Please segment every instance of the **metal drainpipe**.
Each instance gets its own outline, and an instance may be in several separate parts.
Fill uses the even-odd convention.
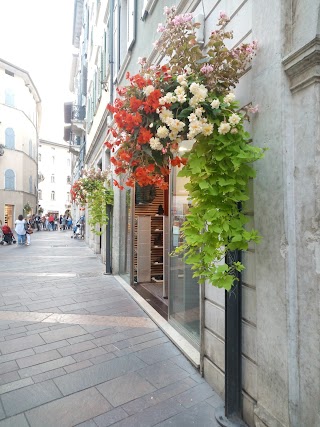
[[[225,417],[237,416],[241,417],[242,407],[241,394],[242,390],[241,365],[242,350],[241,339],[241,320],[242,316],[241,303],[241,298],[242,294],[241,289],[242,285],[241,274],[237,271],[236,276],[238,280],[235,280],[233,287],[229,292],[225,291],[225,378]],[[234,251],[227,254],[227,264],[230,265],[234,262],[241,261],[241,251]]]
[[[219,408],[216,412],[216,418],[220,426],[227,427],[246,426],[241,420],[242,414],[242,280],[241,273],[237,272],[234,274],[238,280],[235,280],[232,288],[229,292],[225,291],[225,404],[224,408]],[[226,258],[226,263],[231,266],[234,262],[241,261],[241,251],[232,251],[227,253]]]
[[[107,214],[108,218],[109,218],[108,223],[106,226],[106,269],[105,274],[107,275],[112,274],[112,254],[111,237],[111,233],[112,213],[112,209],[111,205],[107,204],[106,209]]]

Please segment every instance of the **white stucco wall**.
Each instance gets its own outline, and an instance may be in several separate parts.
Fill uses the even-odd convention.
[[[38,202],[44,210],[44,214],[51,211],[58,212],[63,215],[67,209],[71,209],[71,201],[70,196],[68,201],[68,194],[70,195],[70,183],[68,183],[68,177],[71,177],[71,154],[68,149],[68,145],[65,143],[49,142],[51,141],[39,140],[39,174],[44,175],[44,180],[39,183],[39,190],[41,190],[42,195]],[[53,190],[55,193],[55,200],[51,200],[51,194]],[[54,178],[54,182],[51,182],[52,175]]]
[[[26,71],[0,60],[0,144],[5,145],[4,154],[0,159],[0,219],[4,221],[5,204],[13,206],[13,218],[23,213],[23,207],[27,202],[35,213],[37,206],[37,153],[39,122],[40,104],[40,99],[35,97],[35,88],[31,83],[30,77]],[[15,185],[14,190],[5,189],[5,172],[9,169],[13,170],[15,175]],[[14,149],[6,147],[6,130],[10,128],[14,131]],[[12,96],[10,104],[7,104],[6,93],[10,89]]]

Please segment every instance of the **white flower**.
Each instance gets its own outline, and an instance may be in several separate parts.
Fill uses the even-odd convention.
[[[169,134],[169,130],[164,126],[160,126],[157,130],[157,136],[160,138],[166,138]]]
[[[144,88],[143,89],[144,94],[147,96],[149,96],[151,92],[152,93],[154,90],[154,86],[150,85],[149,85]]]
[[[178,133],[179,132],[170,132],[169,137],[171,141],[175,141],[177,139]]]
[[[203,126],[203,125],[200,121],[196,120],[191,122],[190,121],[189,128],[189,134],[193,135],[194,136],[202,132]]]
[[[218,129],[218,133],[223,135],[229,132],[231,128],[231,125],[229,123],[225,122],[221,122],[221,123]]]
[[[236,128],[232,128],[230,132],[232,134],[237,134],[238,133],[238,129]]]
[[[177,101],[182,104],[182,103],[186,102],[186,98],[187,100],[186,94],[182,95],[177,95]]]
[[[197,96],[193,96],[189,101],[189,105],[192,107],[197,107],[197,106],[199,102],[199,100]]]
[[[195,109],[195,114],[199,117],[201,117],[204,111],[205,110],[201,107],[199,107]]]
[[[166,123],[169,127],[172,132],[176,132],[177,133],[183,130],[185,123],[177,119],[169,118],[166,122]]]
[[[208,91],[206,87],[204,85],[193,82],[190,86],[189,91],[198,98],[199,102],[204,102],[206,97],[207,97]]]
[[[198,120],[198,118],[196,114],[195,113],[191,113],[188,117],[190,123],[191,122],[197,120]]]
[[[201,86],[197,83],[193,82],[190,86],[189,89],[191,93],[195,95],[199,89],[199,86]]]
[[[225,96],[223,100],[224,102],[224,103],[228,104],[234,101],[235,100],[235,96],[234,93],[231,92]]]
[[[177,100],[176,96],[172,95],[174,94],[170,92],[168,92],[165,96],[159,99],[159,103],[162,105],[166,104],[166,103],[170,104],[176,102]]]
[[[228,120],[231,125],[237,125],[240,121],[241,120],[240,116],[234,113],[229,117],[229,120]]]
[[[187,84],[188,84],[186,79],[186,75],[182,74],[184,75],[179,75],[177,78],[177,82],[182,86],[187,86]]]
[[[160,141],[159,138],[155,137],[152,137],[149,142],[151,149],[161,151],[163,147],[163,146]]]
[[[183,86],[177,86],[177,87],[174,91],[176,95],[183,95],[185,94],[185,90]]]
[[[171,110],[169,110],[164,107],[163,107],[159,115],[160,120],[164,123],[166,123],[168,118],[173,118],[173,114]]]
[[[218,99],[214,99],[211,103],[212,104],[210,104],[213,109],[215,109],[219,108],[220,104],[220,101]]]
[[[208,135],[212,134],[213,130],[213,124],[208,123],[204,123],[202,126],[202,132],[204,136],[208,136]]]

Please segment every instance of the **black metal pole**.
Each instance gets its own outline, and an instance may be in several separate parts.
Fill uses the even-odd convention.
[[[108,222],[106,226],[106,270],[105,274],[112,274],[112,261],[111,240],[111,224],[112,220],[111,215],[111,205],[107,204],[106,209],[108,218]]]
[[[241,326],[242,316],[241,303],[242,305],[241,296],[242,296],[241,289],[242,284],[241,279],[241,273],[235,271],[235,280],[232,288],[229,292],[225,291],[225,416],[228,417],[236,416],[241,417],[242,407],[242,401],[241,394],[242,390],[241,365],[242,352],[241,339]],[[241,251],[229,251],[226,257],[226,262],[230,267],[234,262],[241,261]]]

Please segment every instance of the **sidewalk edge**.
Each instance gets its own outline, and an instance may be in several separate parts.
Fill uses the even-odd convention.
[[[117,280],[124,289],[138,304],[148,315],[154,322],[168,337],[180,350],[195,367],[199,369],[200,365],[200,352],[198,351],[181,335],[144,299],[129,285],[125,281],[124,279],[117,275],[112,276]]]

